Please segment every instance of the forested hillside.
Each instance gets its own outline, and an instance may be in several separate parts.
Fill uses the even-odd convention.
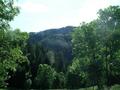
[[[37,44],[38,43],[45,47],[46,48],[52,51],[56,54],[62,54],[62,58],[60,59],[64,59],[64,63],[70,63],[72,59],[72,42],[71,44],[72,37],[72,33],[75,27],[69,26],[66,27],[57,29],[51,29],[40,32],[34,33],[36,32],[32,32],[28,35],[30,35],[29,38],[28,43],[31,45]],[[58,56],[59,58],[59,55]]]
[[[41,32],[36,33],[32,32],[33,33],[22,32],[18,29],[13,30],[9,24],[20,12],[18,7],[14,5],[14,0],[0,0],[0,89],[69,89],[92,90],[119,90],[120,88],[120,30],[120,6],[110,6],[106,8],[98,10],[98,18],[88,23],[82,22],[79,27],[74,27],[70,26],[58,29],[54,29],[48,30]]]

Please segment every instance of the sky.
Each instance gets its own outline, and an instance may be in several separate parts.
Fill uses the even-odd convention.
[[[99,9],[102,9],[107,7],[111,5],[120,5],[120,0],[18,0],[15,2],[15,6],[19,6],[20,10],[20,14],[14,18],[14,19],[10,24],[13,29],[19,28],[21,31],[32,32],[37,32],[42,31],[48,29],[59,28],[67,26],[79,26],[81,22],[89,22],[97,18],[97,13]]]

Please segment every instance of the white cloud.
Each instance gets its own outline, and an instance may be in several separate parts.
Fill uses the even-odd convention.
[[[43,13],[48,11],[48,6],[45,5],[39,2],[38,3],[36,2],[26,1],[26,2],[16,5],[18,6],[22,9],[20,10],[31,13]]]
[[[57,0],[59,1],[55,0],[19,0],[19,3],[16,2],[15,5],[21,7],[21,12],[19,16],[15,19],[13,27],[20,27],[21,29],[21,30],[30,32],[31,31],[38,31],[47,29],[52,28],[58,28],[69,25],[78,26],[82,21],[88,22],[92,20],[97,18],[97,13],[99,9],[107,7],[110,5],[114,5],[119,4],[120,1],[118,0]]]

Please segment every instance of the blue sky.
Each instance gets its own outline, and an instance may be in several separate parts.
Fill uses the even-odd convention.
[[[13,29],[18,28],[22,29],[21,30],[21,31],[32,32],[36,32],[48,29],[54,28],[58,28],[72,25],[73,26],[79,26],[80,23],[84,21],[87,22],[91,21],[92,20],[97,18],[97,14],[96,14],[99,9],[102,8],[108,7],[110,5],[120,5],[120,0],[19,0],[14,4],[20,7],[20,14],[10,23]]]

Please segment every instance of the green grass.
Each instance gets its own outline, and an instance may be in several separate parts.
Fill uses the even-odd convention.
[[[110,90],[120,90],[120,85],[115,85],[111,87]],[[78,90],[93,90],[93,87],[90,87],[86,88],[82,88]],[[97,90],[97,87],[95,85],[94,90]],[[106,90],[107,90],[107,88],[103,89]]]
[[[111,90],[120,90],[120,85],[115,85],[111,87]]]
[[[86,88],[82,88],[78,90],[93,90],[93,87],[90,87]],[[97,90],[97,87],[95,85],[94,90]]]

